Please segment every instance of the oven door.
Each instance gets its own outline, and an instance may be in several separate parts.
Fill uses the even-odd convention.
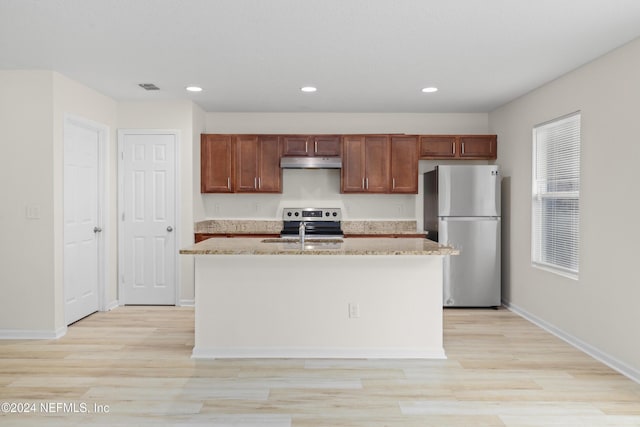
[[[332,237],[342,237],[343,233],[341,229],[341,225],[340,221],[305,221],[305,235],[309,237],[319,238],[325,236],[329,238]],[[299,234],[299,228],[301,221],[285,221],[283,229],[281,233],[281,237],[297,237]]]

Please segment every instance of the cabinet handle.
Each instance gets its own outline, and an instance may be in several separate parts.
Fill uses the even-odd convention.
[[[452,154],[455,155],[456,151],[455,146],[455,142],[452,142]]]
[[[465,144],[463,141],[461,144],[461,154],[465,154]]]
[[[314,143],[314,153],[317,153],[318,151],[318,143],[316,140]]]
[[[262,188],[261,187],[261,177],[258,177],[258,189]]]
[[[305,153],[309,152],[308,151],[308,141],[305,141]]]
[[[228,176],[227,181],[227,187],[230,191],[231,187],[230,176],[229,178]]]
[[[365,178],[362,178],[362,189],[365,189]]]
[[[395,178],[392,178],[392,189],[395,189],[396,187],[396,185]]]
[[[366,188],[368,191],[369,187],[369,182],[368,178],[365,179],[366,184]]]
[[[258,188],[257,187],[257,177],[254,177],[254,189]]]

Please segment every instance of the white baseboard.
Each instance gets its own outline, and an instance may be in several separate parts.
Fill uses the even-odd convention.
[[[507,301],[503,301],[503,305],[511,311],[517,314],[580,350],[634,381],[640,384],[640,371],[630,366],[614,357],[567,333],[561,329],[532,314],[521,308]]]
[[[119,301],[117,300],[115,300],[107,304],[104,310],[105,311],[110,311],[118,307],[119,305]]]
[[[55,339],[61,338],[62,336],[66,335],[68,329],[67,326],[63,326],[57,330],[55,335]]]
[[[54,331],[40,330],[22,330],[0,329],[0,340],[47,340],[60,338],[66,334],[67,330],[67,325]]]
[[[279,348],[228,348],[212,347],[208,348],[194,347],[192,355],[194,359],[252,358],[327,358],[350,359],[446,359],[444,349],[400,348],[291,348],[287,347]]]
[[[195,305],[195,299],[181,299],[179,302],[179,306],[186,307],[194,307]]]

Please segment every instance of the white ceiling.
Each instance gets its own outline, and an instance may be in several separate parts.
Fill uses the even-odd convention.
[[[640,0],[100,0],[0,0],[0,69],[52,69],[118,100],[192,99],[207,111],[259,112],[487,112],[631,40],[640,36]],[[197,95],[183,90],[189,84],[201,85],[205,90]],[[161,91],[145,92],[137,83],[155,83]],[[299,89],[307,84],[319,87],[317,93],[304,94]],[[438,86],[436,94],[421,94],[421,87]]]

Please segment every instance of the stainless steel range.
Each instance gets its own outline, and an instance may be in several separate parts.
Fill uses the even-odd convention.
[[[301,236],[315,239],[322,238],[343,238],[343,233],[341,227],[341,208],[285,208],[283,211],[283,229],[281,233],[281,237],[287,237],[300,238]]]

